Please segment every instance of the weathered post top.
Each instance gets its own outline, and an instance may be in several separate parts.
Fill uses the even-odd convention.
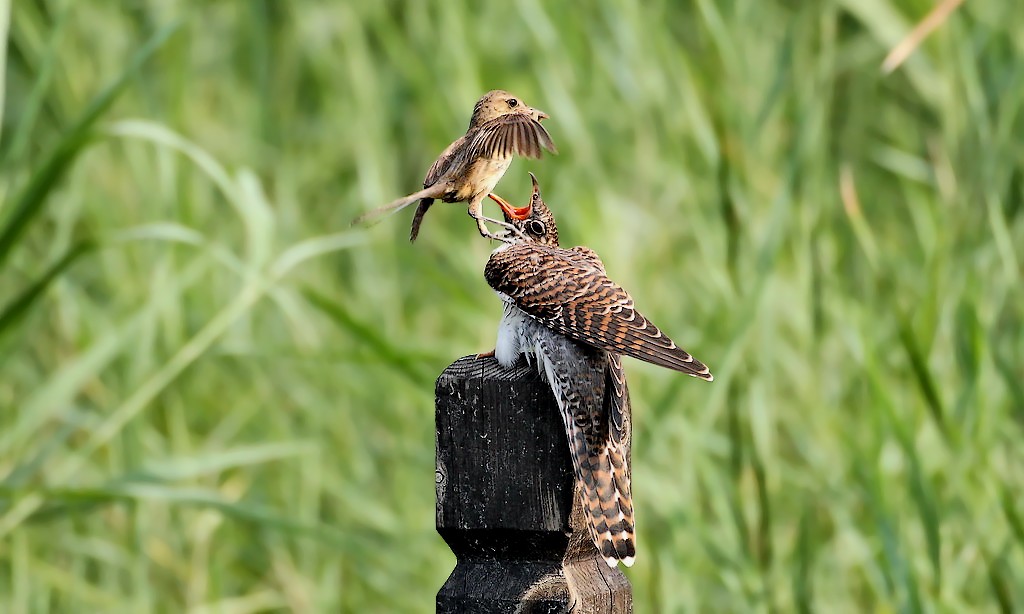
[[[464,357],[449,365],[436,382],[436,527],[459,561],[437,596],[437,613],[572,612],[576,614],[632,612],[631,586],[619,568],[610,568],[598,554],[585,527],[575,484],[564,425],[551,391],[533,368],[523,365],[506,371],[492,358]]]

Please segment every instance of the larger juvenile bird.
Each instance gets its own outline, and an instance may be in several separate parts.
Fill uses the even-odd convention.
[[[542,200],[535,176],[533,180],[533,195],[529,205],[517,209],[496,195],[490,195],[501,207],[506,221],[521,232],[505,236],[507,243],[494,250],[485,268],[485,278],[505,304],[494,355],[505,368],[514,365],[520,355],[533,362],[551,387],[563,417],[584,513],[596,548],[611,567],[620,560],[629,567],[635,559],[635,537],[629,463],[631,421],[629,399],[620,356],[624,354],[708,380],[713,379],[707,367],[680,348],[636,310],[630,296],[606,276],[603,263],[595,252],[585,247],[560,249],[554,217]]]
[[[539,159],[543,148],[555,153],[555,145],[540,121],[549,118],[547,114],[524,103],[521,98],[502,90],[493,90],[484,95],[475,105],[467,132],[444,150],[430,168],[424,181],[424,189],[360,216],[352,223],[357,224],[370,221],[419,201],[419,205],[413,219],[409,240],[416,241],[423,218],[436,198],[446,202],[469,202],[469,216],[476,220],[480,234],[486,238],[499,239],[506,236],[493,234],[486,228],[485,221],[505,226],[501,221],[484,218],[482,211],[482,200],[490,193],[509,167],[514,154]]]

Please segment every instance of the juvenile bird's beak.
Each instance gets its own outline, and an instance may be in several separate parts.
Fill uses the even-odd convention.
[[[492,193],[487,196],[498,204],[506,217],[511,220],[523,220],[530,216],[531,206],[529,205],[519,208],[514,207],[504,199],[497,195]]]
[[[531,107],[531,116],[538,121],[541,121],[550,117],[548,114],[538,109]]]

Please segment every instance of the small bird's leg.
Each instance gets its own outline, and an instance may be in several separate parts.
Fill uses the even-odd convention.
[[[481,236],[491,239],[509,242],[508,237],[491,233],[484,222],[490,222],[507,229],[511,232],[517,233],[520,236],[525,239],[525,235],[515,227],[505,222],[485,217],[482,213],[482,198],[481,201],[475,201],[470,204],[468,214],[475,219]]]
[[[517,220],[525,220],[529,215],[531,210],[530,206],[519,208],[515,208],[501,197],[493,193],[488,193],[488,198],[498,203],[507,219],[510,217]],[[520,228],[507,222],[487,219],[507,229],[509,233],[514,234],[523,240],[529,242],[530,240]]]
[[[468,210],[468,214],[474,219],[476,220],[480,235],[486,238],[498,239],[498,237],[490,232],[486,226],[483,214],[482,213],[482,199],[473,199],[470,203]]]
[[[525,234],[518,227],[503,221],[483,216],[482,220],[499,226],[505,229],[511,233],[517,235],[524,240],[528,240]]]
[[[494,357],[496,349],[492,349],[492,350],[485,352],[476,354],[476,358],[478,359]]]
[[[471,211],[470,215],[476,219],[477,224],[480,235],[486,238],[490,239],[501,240],[501,236],[494,234],[490,232],[485,224],[485,220],[483,216],[473,216]]]

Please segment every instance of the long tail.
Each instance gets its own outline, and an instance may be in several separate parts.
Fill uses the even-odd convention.
[[[415,202],[421,199],[429,199],[441,197],[445,189],[444,185],[436,184],[435,185],[398,199],[388,204],[365,213],[354,219],[351,224],[352,226],[361,225],[368,226],[379,221],[384,217],[397,212]]]
[[[631,494],[630,455],[631,439],[631,410],[628,390],[620,355],[608,354],[602,403],[602,415],[606,417],[607,439],[597,455],[589,458],[595,485],[591,498],[584,501],[594,540],[602,555],[610,565],[614,565],[614,559],[621,559],[627,567],[633,565],[636,553],[635,524]],[[583,494],[587,496],[586,488]]]
[[[628,425],[625,438],[614,432],[621,426],[621,411],[628,411],[628,398],[625,383],[609,385],[608,375],[615,375],[615,364],[611,362],[605,370],[569,365],[559,359],[558,353],[542,341],[537,349],[543,364],[539,364],[552,388],[566,427],[570,453],[586,520],[594,544],[608,565],[614,567],[621,560],[627,567],[633,564],[636,554],[636,546],[628,453],[629,449]],[[615,412],[620,412],[620,425],[610,424]]]
[[[610,566],[614,567],[620,559],[628,568],[635,562],[636,546],[633,510],[631,494],[629,469],[625,451],[609,441],[600,451],[598,455],[589,457],[584,464],[588,465],[580,473],[580,482],[583,486],[581,496],[592,539],[601,555]]]

